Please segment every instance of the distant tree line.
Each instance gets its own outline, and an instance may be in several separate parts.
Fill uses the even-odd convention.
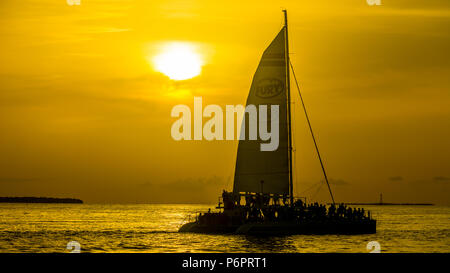
[[[79,199],[69,198],[59,198],[39,197],[0,197],[0,203],[76,203],[80,204],[84,202],[83,201]]]

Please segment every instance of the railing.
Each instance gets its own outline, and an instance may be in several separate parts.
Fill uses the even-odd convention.
[[[199,214],[197,213],[194,214],[190,213],[186,215],[180,223],[179,226],[181,226],[185,224],[186,223],[187,223],[191,222],[191,218],[197,220],[197,216]],[[193,216],[194,215],[196,216]]]

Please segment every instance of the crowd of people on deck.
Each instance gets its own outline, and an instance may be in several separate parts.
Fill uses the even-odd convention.
[[[333,204],[327,206],[323,204],[316,203],[307,204],[299,199],[294,202],[293,206],[290,206],[290,202],[287,195],[252,194],[245,194],[245,204],[241,205],[241,195],[236,194],[224,191],[222,195],[223,204],[223,208],[231,210],[237,207],[246,214],[246,218],[256,220],[260,219],[275,220],[292,219],[293,217],[298,220],[336,220],[340,219],[351,220],[361,220],[370,218],[370,211],[366,217],[364,208],[352,208],[348,207],[344,204],[337,205]]]
[[[319,204],[316,202],[312,204],[305,204],[302,202],[297,202],[294,204],[294,208],[299,208],[301,213],[305,215],[305,218],[310,219],[326,219],[324,218],[333,219],[337,219],[341,218],[353,220],[358,220],[366,218],[364,208],[354,208],[348,207],[344,204],[339,204],[339,206],[332,204],[328,207],[322,204]]]

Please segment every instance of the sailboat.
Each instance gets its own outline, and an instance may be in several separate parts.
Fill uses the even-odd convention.
[[[325,171],[319,151],[300,92],[299,93],[311,133],[333,203],[329,207],[316,203],[307,205],[305,199],[293,197],[293,151],[292,147],[290,70],[297,81],[289,57],[287,11],[283,10],[285,24],[264,52],[253,78],[246,105],[258,105],[279,106],[279,145],[277,149],[272,151],[261,151],[260,146],[265,141],[258,139],[254,140],[244,139],[239,140],[234,177],[233,192],[224,191],[215,212],[210,211],[197,214],[194,221],[186,223],[180,227],[179,232],[212,233],[228,233],[252,235],[328,234],[364,234],[376,232],[376,220],[372,219],[370,212],[366,212],[362,209],[350,208],[343,204],[336,205]],[[245,125],[246,120],[244,115],[241,130],[250,127]]]

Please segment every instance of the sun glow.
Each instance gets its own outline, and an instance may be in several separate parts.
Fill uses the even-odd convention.
[[[186,43],[173,43],[164,47],[162,53],[161,53],[153,58],[153,63],[156,70],[164,74],[173,80],[184,80],[192,78],[200,74],[203,63],[199,55],[192,46]]]

